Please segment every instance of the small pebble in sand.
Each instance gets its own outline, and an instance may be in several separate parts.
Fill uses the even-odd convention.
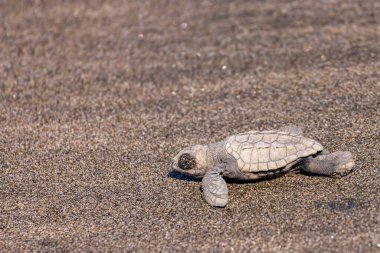
[[[181,29],[187,29],[188,25],[188,24],[184,22],[180,24]]]

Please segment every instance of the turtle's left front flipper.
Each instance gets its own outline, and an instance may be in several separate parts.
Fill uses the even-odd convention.
[[[294,125],[289,125],[282,127],[278,130],[282,132],[287,132],[298,135],[302,136],[303,134],[303,130],[301,128]]]
[[[202,180],[202,185],[203,193],[204,197],[208,204],[218,207],[222,207],[226,206],[228,199],[228,190],[226,182],[223,178],[224,166],[222,165],[218,165],[212,169],[206,172],[206,173]]]

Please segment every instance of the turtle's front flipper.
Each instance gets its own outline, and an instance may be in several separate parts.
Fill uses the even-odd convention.
[[[279,130],[279,131],[284,132],[286,132],[294,134],[301,135],[299,136],[303,135],[303,130],[300,128],[294,125],[286,125],[288,126],[281,127]]]
[[[329,154],[321,154],[314,158],[310,157],[305,159],[301,164],[301,167],[303,171],[315,174],[336,177],[344,176],[348,174],[352,171],[354,164],[355,164],[351,153],[347,151],[339,151]]]
[[[224,170],[223,165],[219,165],[208,171],[206,173],[202,180],[202,185],[203,193],[204,197],[208,204],[213,206],[222,207],[226,206],[228,199],[228,190],[226,182],[223,178],[223,174]]]

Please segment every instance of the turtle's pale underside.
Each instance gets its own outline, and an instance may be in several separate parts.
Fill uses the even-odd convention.
[[[303,136],[301,128],[293,126],[287,126],[278,130],[272,131],[252,131],[231,136],[222,141],[208,145],[197,145],[186,148],[179,152],[172,161],[171,169],[184,174],[199,177],[203,177],[202,181],[203,195],[208,204],[214,206],[223,207],[227,204],[228,196],[228,192],[227,185],[223,177],[232,178],[236,178],[242,180],[250,180],[262,178],[267,178],[287,173],[293,171],[302,171],[313,174],[328,176],[343,176],[352,171],[354,165],[354,161],[350,152],[346,151],[339,151],[332,153],[323,150],[322,145],[316,141]]]

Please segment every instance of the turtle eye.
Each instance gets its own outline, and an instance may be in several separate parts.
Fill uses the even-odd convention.
[[[181,155],[178,160],[178,164],[179,168],[183,169],[184,170],[188,170],[194,168],[196,164],[196,159],[194,157],[187,153],[185,153]]]

